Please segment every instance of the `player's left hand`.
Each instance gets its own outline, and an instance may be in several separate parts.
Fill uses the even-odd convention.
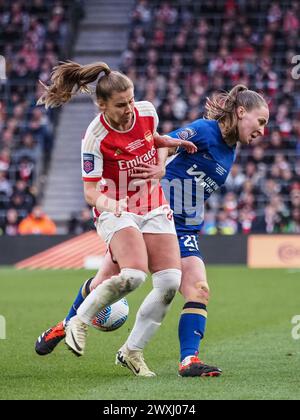
[[[170,148],[174,148],[181,147],[185,149],[188,153],[193,154],[197,152],[197,146],[193,143],[189,141],[182,140],[178,140],[168,136],[164,136],[156,135],[154,138],[154,143],[156,148],[165,148],[163,147]]]

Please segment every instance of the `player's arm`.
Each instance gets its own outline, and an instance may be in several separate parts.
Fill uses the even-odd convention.
[[[172,132],[167,135],[173,139],[180,139],[188,142],[189,143],[193,143],[197,150],[196,151],[198,152],[203,150],[207,150],[208,146],[207,126],[203,119],[198,119]],[[183,152],[184,148],[180,146],[174,150],[173,149],[173,154]]]
[[[161,179],[165,176],[166,168],[166,161],[168,157],[176,153],[179,147],[186,149],[189,153],[193,153],[197,152],[197,147],[191,142],[182,140],[178,140],[168,136],[161,136],[157,133],[155,133],[154,136],[155,145],[157,149],[158,156],[158,160],[156,165],[146,164],[148,163],[142,163],[137,167],[135,169],[136,173],[132,175],[132,178],[145,179]],[[166,147],[162,146],[166,144]]]
[[[145,163],[141,163],[140,166],[135,168],[136,173],[132,175],[132,178],[141,179],[161,179],[165,176],[166,168],[165,170],[166,165],[166,161],[169,155],[169,149],[167,148],[159,148],[157,151],[157,164],[153,165]]]
[[[187,152],[192,154],[197,152],[197,146],[193,143],[189,141],[177,139],[171,137],[166,135],[160,135],[156,132],[154,135],[154,143],[156,148],[163,148],[167,147],[168,148],[173,149],[173,151],[180,147],[186,150]]]
[[[138,167],[134,168],[136,173],[132,175],[132,178],[147,179],[162,179],[165,174],[165,166],[167,158],[172,155],[176,153],[179,148],[185,149],[188,153],[194,153],[198,150],[196,145],[189,141],[182,140],[178,140],[167,135],[163,136],[160,135],[156,132],[154,135],[154,140],[155,146],[158,150],[158,161],[156,165],[146,164],[148,163],[141,163]]]
[[[88,182],[84,181],[84,194],[86,202],[91,206],[96,208],[100,212],[104,212],[104,211],[113,213],[117,216],[121,215],[123,211],[126,211],[128,202],[128,197],[125,198],[118,201],[108,197],[97,189],[98,182]]]
[[[103,173],[103,156],[100,150],[99,145],[94,137],[93,133],[88,127],[88,129],[82,142],[81,160],[82,172],[82,177],[84,184],[84,194],[86,202],[91,206],[96,208],[100,212],[105,212],[103,211],[111,212],[118,216],[127,209],[127,204],[128,198],[118,201],[108,197],[98,188],[98,184],[102,177]]]
[[[153,165],[145,163],[141,163],[139,166],[135,168],[135,174],[132,174],[132,178],[139,179],[162,179],[165,175],[165,171],[166,161],[169,155],[169,147],[158,147],[157,150],[157,164]],[[161,138],[156,131],[154,135],[154,139]]]

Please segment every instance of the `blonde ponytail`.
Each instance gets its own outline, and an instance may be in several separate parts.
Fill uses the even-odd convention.
[[[264,107],[269,108],[264,98],[256,92],[248,89],[246,86],[239,84],[234,87],[230,92],[225,92],[214,95],[212,98],[208,98],[205,106],[206,112],[206,118],[212,120],[216,120],[222,124],[224,132],[224,138],[227,144],[231,146],[235,145],[239,139],[238,132],[238,124],[237,107],[242,106],[249,112],[255,108]]]
[[[51,77],[51,85],[47,86],[40,82],[44,86],[45,90],[44,94],[37,100],[37,105],[45,104],[46,108],[52,107],[51,108],[60,106],[66,103],[79,91],[91,94],[88,84],[95,82],[102,71],[107,76],[112,72],[107,64],[102,62],[85,65],[81,65],[75,62],[69,61],[67,62],[63,62],[54,68]]]

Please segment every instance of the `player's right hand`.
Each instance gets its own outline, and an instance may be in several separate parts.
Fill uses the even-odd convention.
[[[127,195],[127,197],[118,201],[116,201],[116,208],[114,214],[116,217],[120,217],[124,211],[127,211],[128,206],[128,202],[129,198]]]
[[[103,212],[109,212],[114,214],[115,216],[120,217],[124,211],[126,211],[128,206],[128,202],[129,198],[127,197],[118,201],[108,197],[102,194],[98,198],[96,202],[96,206],[95,206],[100,213]]]

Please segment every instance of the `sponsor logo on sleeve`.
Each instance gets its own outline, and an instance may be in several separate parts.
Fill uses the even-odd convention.
[[[88,174],[90,173],[94,170],[95,166],[94,161],[94,156],[95,155],[91,154],[84,153],[83,156],[83,168],[86,174]]]
[[[189,140],[194,137],[197,133],[193,128],[185,128],[177,133],[177,135],[181,140],[185,140],[185,141]]]

